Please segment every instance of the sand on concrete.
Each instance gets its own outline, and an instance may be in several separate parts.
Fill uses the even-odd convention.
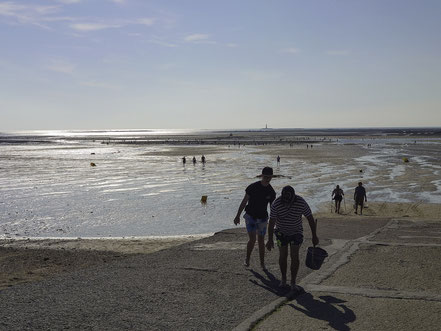
[[[204,236],[177,236],[171,237],[108,239],[110,238],[90,239],[10,239],[0,240],[0,290],[4,288],[27,282],[36,281],[61,273],[73,271],[117,260],[133,254],[148,254],[202,238]]]
[[[366,288],[388,290],[403,290],[415,292],[441,293],[441,279],[439,265],[434,263],[441,255],[441,247],[417,247],[395,246],[362,245],[358,251],[350,257],[350,263],[344,265],[334,272],[332,276],[324,281],[323,285]]]
[[[436,244],[441,245],[441,223],[439,219],[431,219],[427,220],[419,219],[411,219],[403,218],[394,220],[393,225],[376,234],[372,239],[372,241],[392,243],[400,243],[405,242],[409,244]]]

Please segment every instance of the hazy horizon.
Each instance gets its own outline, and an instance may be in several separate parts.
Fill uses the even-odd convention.
[[[139,128],[127,129],[123,128],[109,129],[59,129],[13,130],[0,130],[0,133],[11,134],[30,134],[34,133],[45,134],[52,134],[79,133],[129,133],[133,134],[137,133],[144,134],[177,134],[209,132],[263,132],[268,131],[268,132],[301,131],[309,132],[320,131],[332,131],[336,132],[341,131],[378,131],[412,130],[441,130],[441,126],[414,126],[412,127],[339,127],[293,128],[286,127],[276,128],[272,127],[252,128],[221,128],[217,129],[209,128],[196,128],[192,129],[186,128],[180,128],[176,129],[168,128]]]

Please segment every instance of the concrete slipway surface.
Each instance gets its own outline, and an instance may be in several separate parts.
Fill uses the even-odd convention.
[[[311,245],[309,228],[305,225],[305,241],[301,250],[301,264],[297,282],[306,290],[301,295],[278,287],[280,279],[277,250],[266,253],[266,271],[260,268],[256,246],[249,269],[243,266],[247,237],[244,228],[221,231],[213,236],[150,254],[140,254],[86,269],[60,275],[37,282],[20,284],[0,291],[0,330],[80,329],[85,330],[171,330],[321,330],[439,330],[441,320],[441,222],[426,220],[369,218],[362,216],[319,220],[320,246],[326,249],[330,255],[319,271],[312,271],[304,266],[306,248]]]

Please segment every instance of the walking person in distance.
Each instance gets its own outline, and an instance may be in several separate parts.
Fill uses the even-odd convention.
[[[343,190],[337,185],[335,189],[333,190],[332,195],[332,199],[335,200],[335,212],[339,214],[340,214],[340,210],[341,202],[343,198],[344,194]]]
[[[364,202],[368,202],[367,201],[366,191],[362,184],[362,182],[359,182],[357,188],[356,186],[354,194],[355,208],[355,214],[359,213],[358,212],[358,206],[360,206],[360,215],[362,215]]]

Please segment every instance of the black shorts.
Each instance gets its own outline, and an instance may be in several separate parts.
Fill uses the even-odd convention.
[[[341,195],[338,195],[337,197],[337,195],[333,198],[337,201],[340,201],[341,202],[343,198]]]
[[[276,240],[278,247],[283,247],[288,245],[289,244],[297,245],[301,245],[303,241],[303,235],[299,233],[298,234],[290,235],[285,235],[279,231],[277,229],[275,232]]]
[[[355,202],[356,206],[357,205],[363,206],[364,200],[362,199],[357,199]]]

